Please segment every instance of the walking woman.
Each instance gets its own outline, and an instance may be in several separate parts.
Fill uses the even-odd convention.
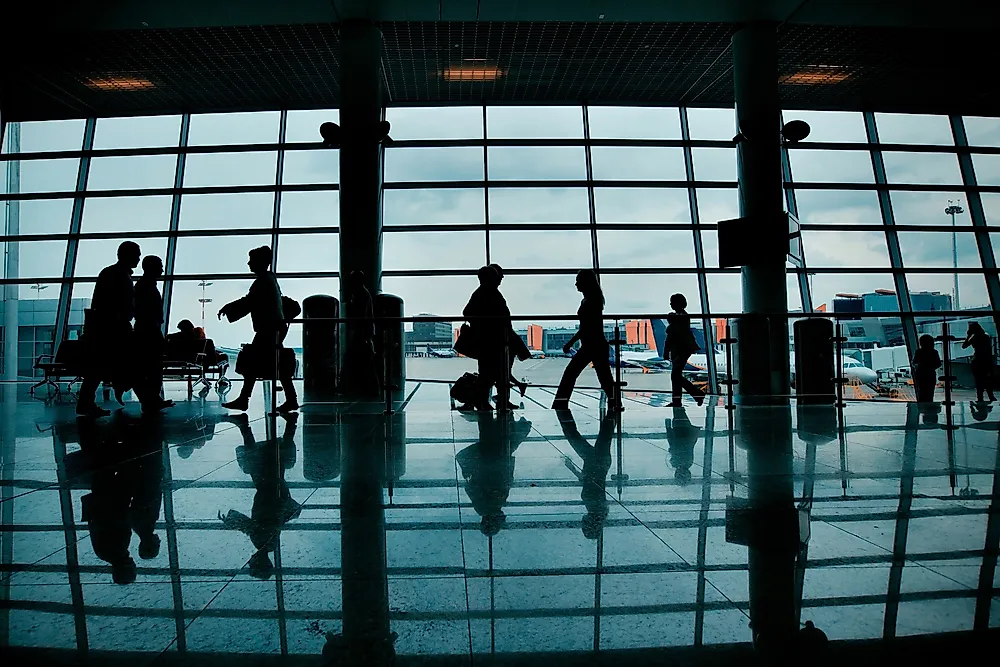
[[[666,347],[671,365],[672,407],[680,407],[682,403],[682,392],[687,391],[700,406],[704,400],[704,393],[682,374],[690,355],[700,349],[691,331],[690,317],[686,312],[687,301],[683,294],[677,293],[670,296],[670,305],[674,312],[667,315],[667,326]]]
[[[580,324],[579,330],[562,349],[568,354],[578,340],[582,346],[570,360],[561,378],[552,407],[556,409],[567,409],[577,379],[588,364],[593,363],[600,384],[608,398],[608,411],[616,411],[621,409],[620,398],[617,394],[609,363],[610,349],[609,344],[604,335],[603,313],[604,305],[604,297],[595,271],[589,269],[578,272],[576,279],[576,287],[583,297],[578,313]]]
[[[963,349],[971,346],[974,351],[971,367],[975,382],[978,402],[982,402],[984,390],[987,394],[990,402],[996,401],[992,387],[995,364],[992,338],[985,332],[980,324],[974,322],[969,324],[966,338],[962,345]]]

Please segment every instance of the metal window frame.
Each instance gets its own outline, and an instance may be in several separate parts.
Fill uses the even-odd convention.
[[[169,328],[169,319],[172,300],[173,286],[173,279],[167,276],[173,276],[176,262],[176,254],[179,226],[179,221],[183,183],[186,161],[186,153],[180,152],[178,156],[175,171],[174,187],[177,192],[173,195],[168,230],[167,248],[164,267],[163,308],[164,330]],[[187,146],[190,130],[190,114],[184,114],[181,119],[178,143],[182,149]]]

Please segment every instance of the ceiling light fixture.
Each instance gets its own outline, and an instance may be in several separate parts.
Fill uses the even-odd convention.
[[[135,76],[108,76],[106,77],[91,77],[85,82],[87,86],[95,90],[108,91],[131,91],[146,90],[155,88],[155,85],[149,80],[143,77]]]
[[[779,79],[779,83],[795,85],[819,85],[840,83],[850,78],[850,74],[840,65],[808,65],[807,67],[797,72],[783,76]]]
[[[480,66],[452,66],[445,69],[441,72],[441,76],[448,81],[489,81],[496,80],[502,77],[504,73],[502,69],[495,66],[482,65]]]

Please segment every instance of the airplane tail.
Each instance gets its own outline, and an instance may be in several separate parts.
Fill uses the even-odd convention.
[[[651,319],[650,321],[657,352],[661,359],[667,359],[665,346],[667,334],[667,330],[666,325],[662,319]]]

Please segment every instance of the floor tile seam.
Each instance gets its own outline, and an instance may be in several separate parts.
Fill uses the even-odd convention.
[[[462,509],[462,493],[460,480],[462,476],[457,458],[458,454],[456,443],[455,415],[452,411],[450,420],[452,431],[452,458],[455,477],[455,486],[456,500],[459,518],[459,537],[462,556],[462,577],[465,596],[465,606],[469,656],[470,662],[474,662],[474,649],[472,635],[471,602],[470,597],[468,571],[468,560],[466,550],[464,520]]]
[[[78,537],[75,542],[78,546],[84,541],[89,538],[89,527],[76,523],[74,516],[74,527],[79,530],[85,533],[82,537]],[[198,477],[188,481],[188,483],[180,487],[181,489],[197,481],[203,477],[211,474],[233,463],[234,459]],[[58,554],[66,551],[68,547],[64,546],[40,559],[25,565],[31,566],[36,565]],[[0,578],[0,583],[13,580],[13,576],[19,571],[12,571],[7,578]],[[180,489],[170,489],[171,493]]]

